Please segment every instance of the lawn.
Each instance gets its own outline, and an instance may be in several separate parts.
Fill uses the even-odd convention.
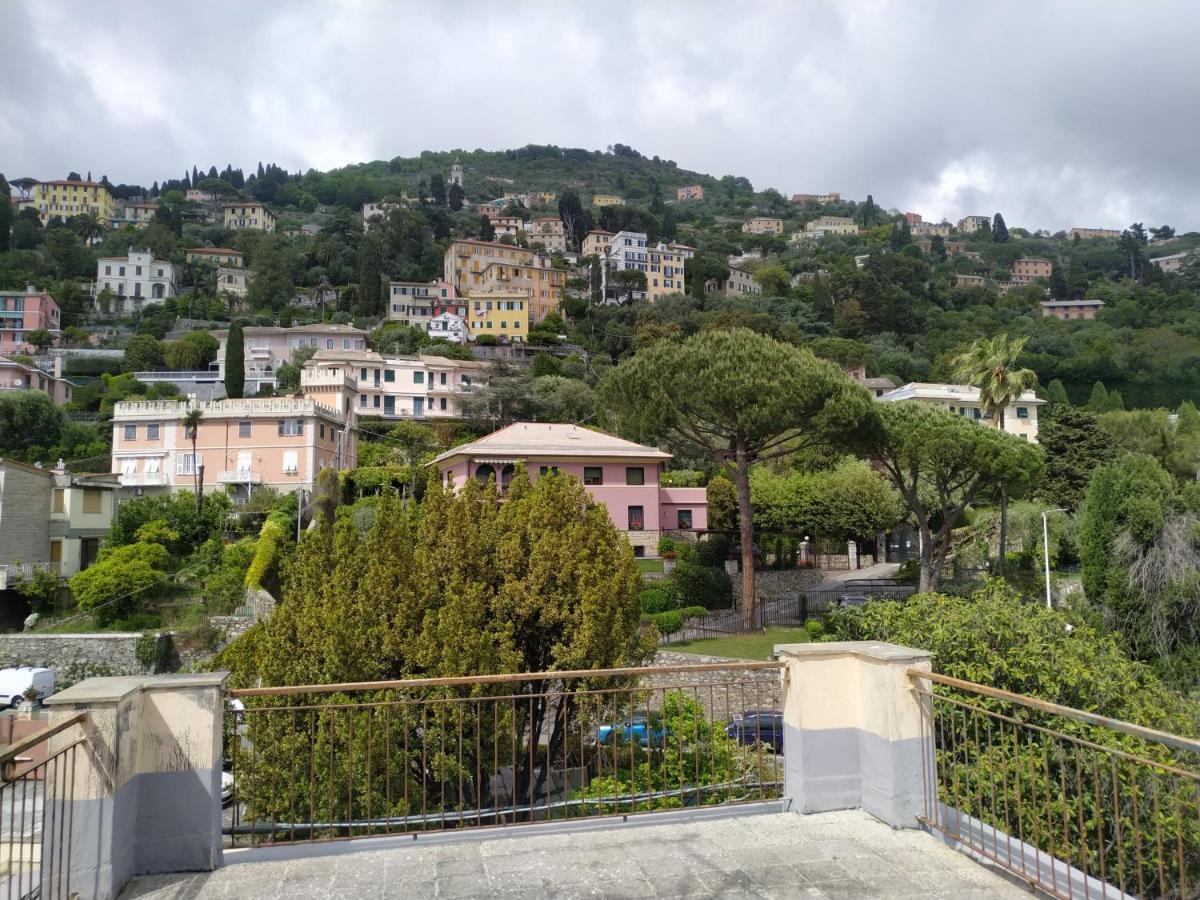
[[[663,573],[664,569],[662,559],[652,558],[639,558],[635,560],[641,573]]]
[[[808,633],[803,628],[781,627],[768,627],[765,631],[715,638],[704,638],[663,646],[663,650],[692,654],[752,660],[770,660],[774,644],[791,643],[805,643],[809,641]]]

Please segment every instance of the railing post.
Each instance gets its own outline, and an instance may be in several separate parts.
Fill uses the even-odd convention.
[[[73,763],[55,777],[55,819],[47,824],[43,854],[66,861],[59,884],[51,886],[49,897],[70,894],[103,900],[118,896],[125,883],[134,875],[215,869],[222,863],[220,834],[223,709],[223,685],[228,673],[89,679],[48,698],[52,724],[82,710],[88,713],[86,721],[51,738],[50,752],[76,744]]]
[[[924,702],[911,686],[908,669],[930,670],[930,655],[927,651],[878,642],[830,642],[780,645],[774,649],[786,666],[784,707],[785,795],[794,810],[806,813],[859,807],[897,829],[916,827],[925,809],[924,776],[930,763]]]

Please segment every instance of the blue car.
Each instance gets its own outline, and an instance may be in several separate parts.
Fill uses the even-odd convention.
[[[763,745],[776,753],[781,753],[783,748],[783,720],[780,712],[769,710],[747,710],[740,714],[736,714],[725,728],[725,733],[740,744],[747,746]]]
[[[635,742],[643,747],[661,746],[666,736],[667,732],[659,716],[643,713],[636,713],[618,724],[605,724],[600,726],[597,733],[598,744],[605,745]]]

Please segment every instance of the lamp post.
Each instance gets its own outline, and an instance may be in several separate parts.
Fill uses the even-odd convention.
[[[1048,543],[1048,520],[1047,518],[1049,513],[1067,511],[1062,508],[1055,508],[1042,511],[1043,527],[1043,540],[1044,560],[1046,603],[1048,609],[1052,609],[1052,603],[1050,579],[1049,554]]]

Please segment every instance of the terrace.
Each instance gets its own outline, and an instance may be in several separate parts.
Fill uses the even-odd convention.
[[[88,680],[51,698],[51,727],[0,751],[0,856],[8,863],[0,887],[14,896],[209,898],[256,896],[607,896],[1018,897],[1035,888],[1053,897],[1195,897],[1200,875],[1200,742],[935,674],[925,651],[871,642],[780,645],[777,660],[226,690],[222,674]]]

